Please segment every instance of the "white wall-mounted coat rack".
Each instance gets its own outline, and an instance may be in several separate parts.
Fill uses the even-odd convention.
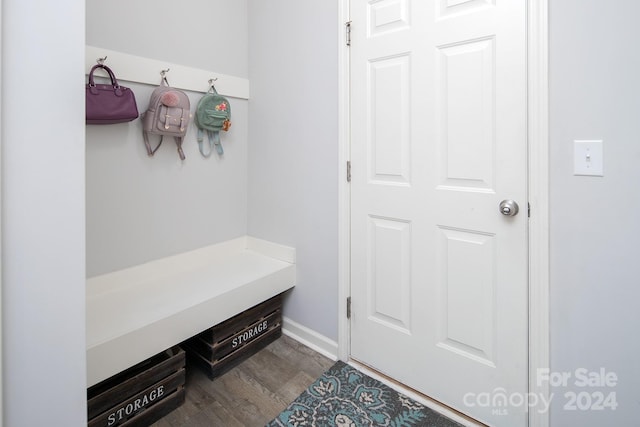
[[[249,79],[227,75],[168,62],[138,56],[87,45],[85,55],[85,68],[87,75],[92,66],[96,64],[98,59],[106,57],[105,65],[112,68],[118,80],[156,85],[160,84],[162,70],[171,70],[165,74],[172,87],[184,90],[200,92],[207,92],[210,87],[210,81],[214,81],[216,90],[222,95],[229,97],[243,99],[249,99]]]

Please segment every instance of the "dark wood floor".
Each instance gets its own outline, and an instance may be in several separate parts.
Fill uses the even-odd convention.
[[[283,336],[224,375],[211,381],[197,369],[187,369],[186,388],[186,401],[182,406],[152,425],[152,427],[262,427],[277,415],[327,369],[332,366],[334,362],[290,338]]]

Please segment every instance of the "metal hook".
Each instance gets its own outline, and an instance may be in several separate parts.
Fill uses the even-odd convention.
[[[218,78],[212,78],[208,81],[210,86],[209,90],[211,91],[212,90],[217,93],[217,91],[215,87],[214,82],[218,80]]]
[[[96,62],[100,65],[102,66],[106,60],[107,58],[107,56],[101,58],[97,58]]]
[[[165,70],[161,70],[160,75],[161,73],[161,78],[167,86],[170,86],[168,81],[166,77],[166,73],[167,73],[171,70],[168,68]]]

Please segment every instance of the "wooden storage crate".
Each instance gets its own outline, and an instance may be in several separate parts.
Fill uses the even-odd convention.
[[[184,403],[185,399],[185,352],[180,347],[175,346],[89,388],[87,392],[88,404],[88,427],[112,427],[116,426],[137,427],[148,426]]]
[[[210,328],[181,344],[186,351],[188,361],[193,363],[204,371],[211,380],[223,374],[281,336],[282,332],[282,293],[245,311],[228,320]]]

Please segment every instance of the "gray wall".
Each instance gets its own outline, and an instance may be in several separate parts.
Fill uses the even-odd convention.
[[[86,126],[86,175],[87,273],[89,277],[227,240],[246,234],[247,226],[247,195],[248,101],[231,98],[233,127],[221,136],[225,152],[223,160],[214,153],[208,160],[200,155],[196,141],[196,127],[191,123],[184,144],[186,161],[180,162],[173,139],[168,137],[152,159],[147,156],[142,137],[141,121],[105,126]],[[151,0],[137,1],[116,0],[107,2],[86,2],[86,43],[94,46],[240,77],[248,77],[247,1],[204,0],[191,1],[177,8],[175,2],[167,0]],[[145,111],[154,86],[128,82],[122,82],[133,89],[140,112]],[[188,92],[193,110],[203,93]],[[179,36],[171,36],[171,24],[179,31]],[[169,26],[169,32],[162,32],[165,23]],[[171,70],[167,76],[171,84]]]
[[[285,316],[332,339],[337,339],[337,62],[337,2],[316,1],[199,1],[172,16],[178,22],[189,22],[190,28],[186,50],[183,38],[169,38],[165,44],[157,44],[156,23],[166,19],[166,10],[176,10],[169,1],[118,2],[87,2],[86,44],[250,78],[251,101],[232,100],[233,116],[232,131],[224,135],[226,160],[202,159],[197,150],[193,126],[187,135],[186,162],[179,163],[172,141],[167,141],[153,159],[148,159],[141,138],[140,121],[110,126],[88,126],[86,131],[87,241],[87,275],[92,276],[247,234],[297,248],[298,285],[285,305]],[[152,86],[128,83],[135,91],[141,111],[146,107]],[[200,94],[190,93],[193,104]],[[216,33],[224,35],[214,43]],[[122,18],[120,10],[129,12]]]
[[[612,5],[594,0],[551,0],[551,309],[552,371],[572,373],[581,366],[593,371],[602,367],[618,376],[616,411],[564,411],[564,388],[553,388],[552,426],[630,425],[637,418],[639,373],[636,326],[640,325],[637,252],[631,242],[640,234],[635,217],[640,201],[634,190],[640,174],[634,164],[640,156],[638,113],[640,109],[640,52],[635,45],[640,31],[635,22],[640,6],[629,0]],[[60,425],[84,424],[84,216],[82,92],[68,94],[34,127],[31,116],[22,114],[31,100],[41,98],[40,89],[31,82],[42,80],[42,63],[56,64],[47,77],[68,88],[83,84],[83,2],[72,0],[53,3],[39,0],[37,14],[20,0],[3,0],[2,150],[3,338],[5,426],[44,425],[53,419]],[[287,306],[287,316],[331,338],[336,338],[337,258],[337,149],[336,4],[324,1],[249,0],[246,15],[221,20],[242,26],[248,16],[247,43],[252,59],[242,66],[246,51],[229,53],[218,63],[197,64],[205,55],[181,52],[193,56],[170,60],[212,70],[251,77],[253,98],[245,108],[253,119],[249,125],[247,180],[249,206],[246,226],[250,234],[299,248],[299,283]],[[100,192],[119,206],[129,206],[144,185],[135,182],[144,174],[167,173],[146,183],[170,189],[169,200],[181,200],[173,178],[194,183],[203,173],[193,152],[184,168],[178,168],[175,151],[169,147],[155,160],[140,157],[140,142],[132,125],[118,125],[87,137],[87,176],[87,199]],[[572,140],[602,138],[605,142],[605,177],[573,177]],[[117,41],[117,33],[99,40],[97,2],[87,2],[88,43],[151,57],[144,45],[133,51],[138,37]],[[103,173],[119,187],[128,184],[140,187],[120,199],[95,183]],[[106,205],[87,211],[87,223],[103,208],[106,216],[116,213]],[[63,393],[33,393],[58,383]],[[113,172],[122,161],[130,182]],[[108,266],[94,265],[95,271],[117,267],[121,260],[113,259]],[[218,2],[216,6],[233,8],[245,2]],[[45,369],[41,369],[43,348],[48,348]],[[189,209],[183,208],[183,221],[192,221]],[[201,243],[181,240],[186,247]],[[575,392],[604,390],[574,388]],[[149,201],[148,215],[156,202]],[[121,7],[110,2],[113,11]]]
[[[86,4],[86,44],[150,58],[169,61],[174,63],[241,77],[248,78],[247,29],[247,0],[190,0],[186,2],[177,2],[169,0],[142,0],[130,1],[124,0],[94,1],[88,0]]]
[[[84,153],[84,2],[79,0],[45,1],[2,0],[2,283],[3,419],[0,423],[7,427],[34,426],[86,426],[86,391],[85,338]]]
[[[640,159],[640,52],[638,48],[640,5],[637,1],[625,0],[612,3],[593,0],[550,0],[550,45],[551,223],[551,369],[555,372],[570,372],[569,388],[552,388],[555,395],[552,413],[552,426],[636,425],[640,403],[640,342],[637,332],[640,321],[640,271],[639,252],[635,244],[640,235],[640,226],[637,219],[640,208],[640,170],[637,166]],[[604,178],[573,176],[573,143],[574,139],[604,139]],[[567,411],[562,408],[567,402],[566,391],[615,393],[620,406],[614,411]],[[613,388],[575,388],[575,370],[580,368],[595,372],[601,368],[618,375],[618,385]]]
[[[249,109],[251,119],[250,124],[248,211],[248,229],[250,235],[293,246],[297,249],[297,284],[285,307],[285,316],[333,340],[337,340],[337,307],[338,289],[337,260],[338,238],[337,231],[338,209],[337,189],[338,131],[338,81],[337,53],[338,39],[338,2],[322,0],[249,0],[249,70],[252,92]]]

